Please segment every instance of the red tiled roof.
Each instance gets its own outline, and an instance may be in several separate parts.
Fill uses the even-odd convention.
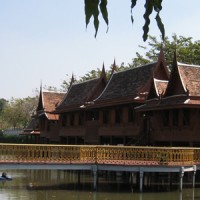
[[[164,80],[162,80],[154,79],[155,88],[158,96],[161,94],[164,94],[166,90],[168,83],[168,81]]]
[[[183,84],[186,91],[188,90],[189,94],[189,95],[194,96],[200,96],[200,66],[190,65],[178,63],[178,67],[181,79],[182,79]]]
[[[200,106],[200,66],[186,64],[178,63],[176,60],[176,54],[175,56],[173,66],[170,77],[170,79],[167,85],[166,91],[164,97],[161,96],[156,98],[156,97],[152,95],[146,103],[146,104],[137,108],[136,109],[136,110],[143,111],[148,110],[165,109],[169,108],[188,107],[192,107],[199,108]],[[160,85],[162,89],[162,87],[159,82],[158,87],[159,89]]]
[[[49,120],[58,120],[59,116],[56,114],[50,113],[54,111],[56,107],[61,101],[64,97],[65,93],[56,92],[48,91],[41,91],[40,94],[37,110],[37,116],[42,116],[42,115],[46,116]]]
[[[65,93],[51,92],[42,92],[43,105],[43,109],[47,112],[53,111],[55,108],[61,101],[64,97]]]

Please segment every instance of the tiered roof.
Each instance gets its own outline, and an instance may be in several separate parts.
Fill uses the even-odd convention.
[[[150,88],[150,84],[153,74],[158,78],[167,79],[169,78],[169,73],[164,60],[164,56],[163,51],[161,51],[157,62],[152,63],[135,68],[134,68],[119,72],[113,71],[112,75],[106,87],[102,93],[98,98],[94,100],[94,106],[98,106],[97,107],[121,104],[126,103],[131,103],[136,102],[143,103],[145,100],[148,94]]]
[[[151,95],[149,99],[144,106],[137,108],[137,110],[146,110],[165,109],[169,108],[190,107],[200,107],[200,78],[199,80],[200,74],[200,66],[194,65],[185,64],[177,62],[176,55],[175,53],[174,58],[174,60],[170,77],[169,82],[167,85],[162,87],[167,89],[163,90],[162,96],[161,94],[156,97],[152,95]],[[153,91],[152,89],[152,93],[153,95]]]
[[[85,104],[86,104],[99,96],[99,95],[105,87],[107,82],[106,78],[105,69],[103,65],[101,76],[98,78],[97,78],[80,83],[72,83],[68,91],[63,99],[60,103],[56,108],[56,113],[60,113],[72,110],[78,110],[85,106]]]
[[[37,109],[36,110],[38,116],[40,116],[44,115],[50,120],[58,120],[58,117],[60,117],[56,114],[51,113],[55,110],[56,106],[60,103],[63,98],[65,94],[66,93],[60,92],[46,91],[42,91],[42,89],[41,88],[40,93],[39,100]]]

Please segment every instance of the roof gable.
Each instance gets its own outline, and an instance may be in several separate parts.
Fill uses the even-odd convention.
[[[114,72],[111,77],[106,87],[102,93],[94,102],[98,102],[106,100],[122,98],[130,97],[134,98],[137,97],[143,87],[152,75],[153,68],[156,66],[156,63],[153,63],[139,67],[119,72]]]
[[[168,80],[160,80],[153,78],[151,84],[151,85],[147,99],[149,99],[161,97],[164,95],[168,84]]]
[[[58,120],[58,116],[55,114],[51,114],[51,112],[53,112],[58,104],[63,98],[65,94],[65,93],[54,92],[50,91],[42,91],[42,89],[41,88],[40,92],[38,104],[38,106],[36,110],[39,117],[43,115],[48,119],[51,120]]]
[[[43,110],[44,110],[43,102],[42,95],[42,88],[40,88],[40,92],[38,101],[38,105],[36,111]]]
[[[83,106],[86,102],[91,101],[98,96],[102,92],[106,85],[106,76],[104,66],[103,67],[102,72],[100,78],[97,78],[93,79],[80,83],[76,83],[72,84],[68,91],[63,100],[56,108],[57,112],[59,110],[67,110],[77,108],[79,109],[82,104]]]
[[[55,108],[63,98],[65,94],[66,93],[50,92],[49,91],[41,93],[43,94],[43,103],[44,109],[46,112],[50,112],[54,110]]]
[[[182,80],[184,87],[188,94],[188,95],[193,96],[200,96],[200,66],[191,65],[178,63],[178,65],[180,76]]]
[[[168,85],[166,90],[165,97],[168,96],[183,94],[186,94],[187,92],[182,81],[181,75],[180,74],[178,65],[177,60],[176,51],[174,54],[174,58],[173,62],[172,69]]]
[[[156,66],[154,70],[154,78],[162,80],[169,80],[170,75],[168,74],[170,74],[166,64],[165,59],[164,53],[162,48],[161,48],[158,58],[158,60]]]

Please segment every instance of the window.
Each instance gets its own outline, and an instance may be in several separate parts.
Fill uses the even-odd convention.
[[[66,127],[67,118],[66,114],[63,114],[61,117],[61,121],[62,127]]]
[[[173,126],[178,126],[179,124],[179,110],[173,110],[173,122],[172,120]]]
[[[115,123],[119,124],[120,122],[121,124],[121,120],[122,114],[121,108],[116,108],[115,113]]]
[[[169,126],[169,111],[167,110],[165,111],[163,111],[163,125],[165,126]]]
[[[82,126],[84,121],[84,115],[85,114],[81,113],[79,115],[79,126]]]
[[[186,126],[190,125],[190,113],[189,109],[183,109],[183,125]]]
[[[70,115],[70,126],[73,126],[74,124],[74,114],[72,112]]]
[[[109,120],[109,110],[103,110],[103,124],[108,124]]]
[[[39,122],[40,126],[40,130],[44,131],[46,128],[46,123],[47,123],[46,119],[42,117],[42,119],[41,117]]]
[[[51,123],[49,120],[47,123],[47,131],[50,131]]]
[[[98,120],[99,118],[99,112],[94,110],[87,112],[87,120]]]
[[[135,114],[133,108],[129,108],[128,111],[128,122],[134,122],[135,118]]]

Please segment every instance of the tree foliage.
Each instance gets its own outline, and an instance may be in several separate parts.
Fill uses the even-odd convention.
[[[200,65],[200,57],[199,59],[200,51],[200,40],[194,41],[193,42],[192,37],[177,36],[176,34],[172,34],[171,40],[169,37],[165,37],[164,40],[163,44],[161,46],[161,41],[160,41],[154,36],[149,36],[149,38],[148,47],[140,46],[143,50],[147,50],[144,56],[138,52],[136,54],[137,57],[133,59],[131,64],[129,64],[131,68],[132,67],[147,64],[147,63],[156,61],[158,57],[158,55],[161,49],[161,47],[163,48],[167,65],[168,65],[170,68],[172,63],[175,50],[177,53],[177,59],[178,61],[183,63],[190,64]]]
[[[0,114],[1,114],[4,108],[7,103],[7,100],[6,100],[2,98],[0,100]]]
[[[159,53],[160,53],[161,47],[163,48],[167,65],[168,65],[170,69],[172,63],[175,49],[177,53],[177,57],[178,61],[183,63],[200,65],[200,57],[199,59],[200,51],[200,40],[196,41],[192,41],[192,37],[177,36],[176,34],[173,34],[171,38],[167,37],[164,38],[164,41],[162,41],[162,38],[158,39],[154,36],[149,35],[149,39],[148,46],[139,46],[142,50],[147,52],[143,54],[136,52],[136,57],[133,58],[131,64],[130,62],[127,66],[123,64],[122,62],[120,66],[115,65],[116,71],[120,71],[128,69],[137,67],[153,62],[157,61]],[[101,71],[100,67],[95,69],[88,72],[83,76],[78,79],[74,79],[77,83],[100,77]],[[61,86],[66,91],[70,84],[70,81],[65,80]],[[112,64],[108,70],[106,70],[106,75],[109,80],[113,67],[113,65]]]
[[[90,21],[90,20],[92,16],[94,20],[93,22],[95,30],[95,36],[96,38],[99,26],[99,13],[101,13],[104,20],[108,27],[109,23],[107,5],[108,1],[106,0],[85,0],[85,19],[86,27],[87,27]],[[155,17],[157,24],[158,27],[162,35],[163,41],[165,36],[165,31],[164,26],[160,17],[160,12],[162,9],[162,0],[146,0],[145,3],[144,8],[145,6],[145,12],[143,16],[145,21],[145,23],[143,27],[143,40],[146,41],[148,37],[149,28],[150,22],[150,16],[154,10],[156,13],[156,17]],[[134,21],[133,16],[132,14],[137,2],[137,0],[131,0],[131,18],[132,24]]]
[[[36,108],[36,106],[38,102],[38,98],[36,97],[27,97],[27,98],[20,99],[22,98],[16,98],[18,99],[13,98],[8,102],[6,103],[0,116],[1,127],[0,128],[3,129],[10,128],[11,126],[14,130],[17,126],[18,128],[22,128],[26,127],[30,120]]]

